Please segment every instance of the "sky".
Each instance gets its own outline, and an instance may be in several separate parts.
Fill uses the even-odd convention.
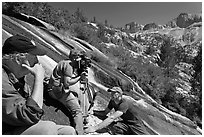
[[[54,1],[48,3],[55,8],[60,8],[68,10],[71,14],[75,12],[77,8],[80,8],[88,19],[91,20],[95,17],[97,21],[102,22],[100,23],[105,23],[105,20],[107,20],[108,24],[117,27],[123,27],[128,23],[133,22],[133,21],[143,25],[150,23],[156,23],[162,25],[166,24],[166,23],[174,18],[179,17],[177,16],[181,13],[190,13],[192,14],[197,13],[201,13],[202,11],[202,2],[197,1],[193,2],[188,1],[184,2],[139,2],[135,1],[127,2],[123,1],[113,2],[89,2],[82,2],[84,1],[78,2],[52,2]]]

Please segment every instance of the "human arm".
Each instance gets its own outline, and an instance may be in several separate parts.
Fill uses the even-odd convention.
[[[36,63],[34,67],[30,67],[24,64],[21,66],[23,66],[28,69],[35,78],[34,81],[33,90],[31,94],[32,99],[36,102],[41,109],[42,109],[43,101],[43,84],[44,74],[45,72],[42,66],[43,65],[37,64]]]
[[[111,124],[114,120],[118,118],[122,115],[123,115],[123,112],[121,111],[117,111],[115,112],[110,116],[104,120],[104,121],[100,123],[95,126],[91,126],[86,129],[85,128],[85,133],[91,133],[101,129]]]
[[[8,77],[8,76],[4,70],[2,70],[2,121],[10,125],[19,126],[23,126],[32,125],[38,122],[41,118],[43,114],[43,110],[41,109],[37,103],[31,96],[27,98],[22,97],[20,93],[21,92],[16,89],[15,89],[13,85],[10,81]]]
[[[75,77],[64,76],[64,84],[63,82],[65,89],[68,89],[68,87],[75,84],[80,80],[83,79],[81,80],[86,80],[86,76],[85,75],[87,74],[83,73],[79,76]]]
[[[63,82],[65,89],[72,85],[76,84],[80,79],[80,76],[76,77],[64,76],[63,79],[64,77],[63,81],[65,82]]]
[[[125,113],[126,113],[129,108],[128,102],[125,100],[122,101],[119,106],[116,107],[114,101],[115,100],[110,100],[110,101],[107,108],[109,108],[111,110],[113,108],[117,110],[118,111],[115,111],[112,115],[107,118],[102,122],[99,124],[93,127],[89,127],[84,131],[87,133],[89,133],[94,132],[107,126],[113,122],[113,121],[121,116]]]
[[[63,84],[65,89],[66,89],[70,88],[68,87],[71,86],[77,83],[82,77],[82,75],[77,75],[73,74],[74,70],[74,68],[70,65],[70,61],[62,60],[64,61],[59,62],[57,66],[56,67],[55,73],[59,73],[57,74],[60,75],[62,79]]]
[[[108,108],[104,109],[106,110],[101,111],[93,110],[93,115],[97,116],[98,118],[103,120],[107,118],[107,116],[106,116],[110,111],[110,109]]]
[[[101,89],[107,91],[108,89],[108,88],[98,83],[94,82],[90,82],[92,81],[89,82],[96,88]]]

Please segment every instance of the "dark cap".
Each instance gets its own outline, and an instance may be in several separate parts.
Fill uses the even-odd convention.
[[[16,35],[9,37],[4,43],[2,50],[2,53],[5,54],[19,53],[29,53],[35,55],[44,55],[46,54],[46,50],[42,47],[36,45],[36,43],[32,40],[28,38],[21,35]]]
[[[109,92],[117,92],[121,94],[123,94],[123,92],[121,88],[119,87],[113,87],[113,88],[106,90]]]
[[[69,56],[69,57],[78,56],[81,54],[79,50],[74,49],[70,51]]]
[[[74,49],[70,51],[69,55],[69,59],[72,59],[70,60],[75,59],[76,59],[84,55],[85,56],[86,55],[84,51],[76,50],[78,49]]]

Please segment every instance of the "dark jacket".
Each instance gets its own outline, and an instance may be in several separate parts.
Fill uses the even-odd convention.
[[[29,89],[25,88],[25,83],[24,78],[20,79],[17,79],[14,75],[14,74],[9,71],[9,69],[4,66],[3,65],[2,72],[2,126],[3,134],[10,131],[15,129],[15,127],[28,126],[30,126],[38,122],[41,118],[43,114],[43,111],[38,105],[31,97],[27,96],[26,96],[27,91],[23,91]]]

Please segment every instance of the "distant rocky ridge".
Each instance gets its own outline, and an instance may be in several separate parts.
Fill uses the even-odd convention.
[[[167,26],[170,25],[170,27],[176,27],[185,28],[189,26],[194,23],[201,22],[202,22],[202,15],[200,14],[193,14],[181,13],[179,16],[168,23],[167,22]],[[173,26],[171,25],[172,23],[173,25]]]
[[[142,30],[144,26],[139,24],[135,22],[132,22],[125,25],[125,31],[131,33],[132,33]]]
[[[202,15],[200,14],[195,14],[181,13],[179,16],[174,19],[173,19],[166,24],[164,25],[159,24],[161,25],[159,25],[155,23],[150,23],[143,25],[136,23],[138,22],[134,22],[128,23],[126,24],[124,29],[126,32],[133,33],[137,32],[141,30],[158,29],[163,29],[165,27],[175,28],[176,27],[182,28],[186,28],[194,23],[202,22]]]

